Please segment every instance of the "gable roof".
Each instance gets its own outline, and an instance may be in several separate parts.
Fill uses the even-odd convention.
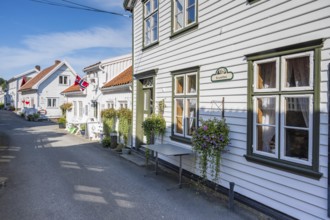
[[[50,72],[55,69],[58,65],[62,63],[61,61],[56,60],[54,65],[50,66],[51,67],[46,68],[40,72],[34,77],[25,83],[19,90],[21,91],[25,90],[29,90],[33,88],[33,86],[37,84],[40,81]]]
[[[105,84],[104,85],[102,88],[107,88],[117,86],[124,85],[128,84],[132,82],[132,72],[133,70],[132,65],[125,70],[119,74],[110,81]]]

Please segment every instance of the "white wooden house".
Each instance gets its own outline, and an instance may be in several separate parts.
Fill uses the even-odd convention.
[[[31,108],[41,111],[45,113],[47,118],[58,118],[62,116],[62,112],[59,106],[65,102],[64,97],[59,94],[69,85],[75,81],[76,74],[72,67],[65,61],[58,61],[57,59],[53,65],[44,69],[34,77],[22,86],[19,90],[21,93],[21,98],[20,102],[24,102],[25,103],[24,107]]]
[[[167,124],[167,131],[163,141],[182,147],[191,149],[191,135],[199,120],[223,115],[230,127],[230,139],[229,152],[222,155],[220,179],[214,183],[228,190],[230,182],[234,182],[240,200],[273,215],[279,219],[294,217],[298,219],[329,219],[329,164],[328,147],[329,143],[328,116],[329,103],[328,96],[328,80],[330,60],[330,0],[313,1],[309,0],[292,1],[282,0],[273,1],[263,0],[210,1],[202,0],[173,0],[169,1],[149,0],[140,1],[132,0],[124,0],[124,7],[133,13],[133,147],[139,148],[143,141],[142,121],[147,115],[157,111],[157,104],[164,99],[166,105],[164,114]],[[193,156],[184,158],[183,167],[186,172],[199,175]],[[180,163],[178,158],[162,156],[162,160],[176,166]]]
[[[99,137],[97,134],[102,132],[102,128],[101,111],[110,108],[118,109],[123,108],[131,108],[131,89],[132,77],[131,58],[131,54],[100,61],[83,69],[86,74],[84,78],[90,85],[83,91],[81,91],[79,85],[72,85],[60,93],[65,96],[65,102],[72,103],[72,110],[67,112],[66,116],[68,123],[74,124],[87,123],[88,135],[91,139],[98,139]]]
[[[22,73],[15,76],[8,80],[7,84],[8,92],[10,99],[10,105],[14,107],[15,109],[19,110],[23,108],[25,104],[26,103],[20,102],[21,98],[21,94],[19,91],[20,87],[22,86],[28,81],[35,76],[40,72],[40,66],[36,65],[35,68]]]

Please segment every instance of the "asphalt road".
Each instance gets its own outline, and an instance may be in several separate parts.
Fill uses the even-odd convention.
[[[136,220],[161,219],[246,219],[247,217],[230,211],[219,201],[204,194],[198,194],[189,187],[169,191],[165,189],[176,183],[177,179],[162,175],[144,177],[145,169],[130,162],[120,157],[115,153],[107,149],[103,149],[100,145],[70,134],[66,134],[64,130],[60,130],[57,125],[49,122],[28,122],[11,112],[5,111],[0,111],[0,180],[6,180],[6,186],[0,186],[0,220],[20,220],[77,219],[81,220],[86,219],[90,220],[97,219],[132,219]]]

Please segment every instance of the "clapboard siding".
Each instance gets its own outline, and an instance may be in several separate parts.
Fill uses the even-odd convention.
[[[158,68],[156,79],[155,97],[156,105],[163,98],[166,106],[164,114],[167,127],[164,141],[174,143],[170,140],[172,120],[172,71],[196,66],[200,66],[199,77],[199,116],[204,119],[221,116],[221,104],[223,97],[225,101],[223,108],[225,117],[230,129],[231,144],[228,146],[229,152],[223,154],[220,178],[217,183],[228,188],[231,181],[236,183],[235,190],[239,193],[294,217],[302,219],[327,219],[327,214],[328,124],[328,71],[330,60],[330,2],[326,0],[314,1],[310,0],[292,1],[283,0],[273,1],[261,0],[252,4],[247,4],[245,0],[233,1],[206,1],[200,0],[198,8],[198,28],[171,38],[171,6],[170,1],[159,1],[159,43],[153,47],[142,50],[143,34],[143,24],[142,5],[141,1],[137,1],[134,10],[134,74]],[[319,158],[320,170],[324,175],[318,180],[312,179],[246,161],[245,157],[247,144],[247,66],[246,55],[294,44],[315,40],[321,38],[325,39],[321,54],[320,133],[320,154]],[[212,83],[210,77],[220,67],[225,67],[234,74],[234,79],[225,82]],[[183,168],[193,173],[200,174],[197,164],[199,159],[194,156],[183,157]],[[136,82],[134,82],[133,95],[133,104],[134,118],[136,114]],[[177,157],[160,157],[176,165],[180,164]],[[136,131],[135,119],[133,121],[133,136]],[[192,148],[188,145],[175,143],[183,147]]]

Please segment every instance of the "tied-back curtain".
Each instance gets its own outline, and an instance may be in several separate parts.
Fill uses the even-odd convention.
[[[309,86],[310,82],[310,67],[309,56],[307,57],[302,57],[290,59],[287,60],[287,86],[290,87],[296,87]],[[305,98],[298,98],[298,102],[303,116],[306,127],[309,127],[309,99]]]

